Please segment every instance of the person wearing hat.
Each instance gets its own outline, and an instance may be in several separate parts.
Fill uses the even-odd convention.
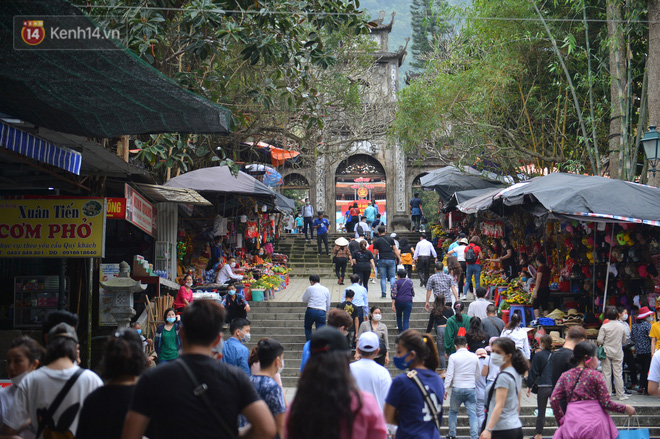
[[[382,411],[385,404],[385,399],[391,385],[392,379],[389,371],[384,367],[373,360],[379,355],[380,347],[380,340],[378,336],[375,332],[368,331],[362,333],[359,338],[357,346],[357,353],[360,359],[350,364],[350,370],[360,390],[371,393],[376,399]]]
[[[338,285],[343,285],[347,264],[350,256],[350,252],[348,246],[349,242],[345,237],[340,237],[335,241],[335,245],[332,252],[333,257],[333,261],[335,265],[335,271],[338,281]]]
[[[78,337],[74,328],[66,323],[59,323],[48,332],[48,340],[44,362],[46,366],[29,373],[20,383],[16,393],[14,403],[4,421],[3,434],[18,435],[30,424],[37,432],[36,437],[46,437],[56,425],[72,437],[76,435],[80,410],[86,397],[95,390],[103,385],[101,378],[94,372],[80,368],[77,364],[78,354]],[[58,407],[53,407],[53,403],[65,386],[70,388],[64,393]],[[42,413],[44,408],[52,410],[52,415]]]
[[[431,263],[431,261],[437,262],[437,253],[432,243],[426,239],[426,233],[420,233],[420,240],[416,246],[414,254],[412,258],[416,263],[420,279],[420,286],[425,287],[429,278],[429,274]]]
[[[322,248],[321,243],[323,242],[325,246],[325,254],[329,256],[328,243],[328,233],[329,223],[327,219],[325,219],[323,213],[319,211],[318,218],[314,220],[313,227],[317,231],[317,236],[318,254],[321,255],[322,253]]]
[[[649,335],[651,328],[651,323],[653,320],[653,312],[646,306],[639,309],[637,316],[631,330],[631,338],[635,345],[635,352],[640,370],[639,387],[636,393],[643,394],[648,394],[648,381],[647,379],[652,356],[651,355],[651,339]]]
[[[323,437],[332,438],[370,438],[387,439],[387,430],[381,409],[375,397],[370,393],[359,388],[351,372],[349,361],[350,348],[343,333],[334,327],[326,326],[315,332],[310,341],[310,357],[300,377],[294,399],[288,408],[285,427],[285,436],[289,439],[306,439],[319,437],[319,432],[323,432]],[[347,431],[347,425],[351,425],[351,431]]]

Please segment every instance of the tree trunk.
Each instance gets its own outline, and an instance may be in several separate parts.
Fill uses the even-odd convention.
[[[609,46],[610,96],[610,108],[609,147],[609,173],[610,177],[616,179],[620,178],[619,168],[620,160],[620,152],[624,145],[624,139],[622,135],[622,117],[620,99],[624,96],[621,96],[620,88],[625,82],[625,66],[623,62],[625,55],[625,42],[621,31],[617,32],[617,28],[620,24],[621,14],[619,3],[615,0],[608,0],[607,5],[607,23]]]
[[[648,104],[649,125],[660,126],[660,87],[656,86],[660,83],[660,0],[648,0],[649,37],[648,58],[647,64],[648,74]],[[648,184],[653,186],[660,187],[660,173],[656,172],[655,178],[649,171],[648,178]]]

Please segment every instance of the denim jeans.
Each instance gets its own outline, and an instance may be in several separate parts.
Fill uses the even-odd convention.
[[[378,268],[380,276],[381,289],[381,293],[384,298],[387,292],[387,281],[390,280],[390,288],[394,285],[395,281],[396,261],[388,259],[379,259],[378,264]]]
[[[304,325],[306,341],[310,341],[312,334],[312,327],[315,322],[316,328],[317,330],[326,324],[326,312],[322,310],[311,308],[307,308],[305,314],[304,321]]]
[[[439,361],[439,368],[442,370],[446,370],[446,362],[445,355],[444,340],[445,326],[436,326],[436,336],[437,334],[436,341],[437,346]]]
[[[449,437],[456,437],[457,421],[457,416],[461,404],[465,405],[469,420],[470,428],[470,435],[471,439],[477,439],[479,435],[479,429],[478,420],[476,412],[476,390],[474,389],[452,388],[448,421],[449,429]]]
[[[412,302],[395,302],[396,315],[398,331],[400,333],[404,331],[409,328],[409,320],[413,305]]]
[[[474,274],[475,279],[474,292],[476,297],[476,288],[480,287],[481,264],[467,264],[466,271],[466,281],[464,285],[463,294],[466,295],[469,290],[470,285],[472,285],[471,279]]]

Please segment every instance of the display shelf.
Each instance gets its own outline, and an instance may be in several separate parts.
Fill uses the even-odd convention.
[[[161,286],[166,288],[172,290],[178,291],[181,286],[175,282],[169,280],[158,276],[131,276],[132,279],[139,281],[145,284],[151,285],[155,285],[156,289],[156,295],[160,297],[160,290]]]
[[[40,327],[49,312],[58,309],[60,300],[59,291],[59,284],[60,280],[59,276],[20,276],[14,278],[14,328],[33,328]],[[64,278],[65,294],[65,302],[68,303],[69,293],[69,280],[67,276]]]

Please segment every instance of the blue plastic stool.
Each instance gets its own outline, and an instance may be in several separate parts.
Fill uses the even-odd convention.
[[[526,327],[528,322],[527,317],[527,312],[531,315],[529,321],[534,320],[534,312],[532,306],[512,304],[510,306],[510,316],[517,312],[521,315],[521,327]]]

